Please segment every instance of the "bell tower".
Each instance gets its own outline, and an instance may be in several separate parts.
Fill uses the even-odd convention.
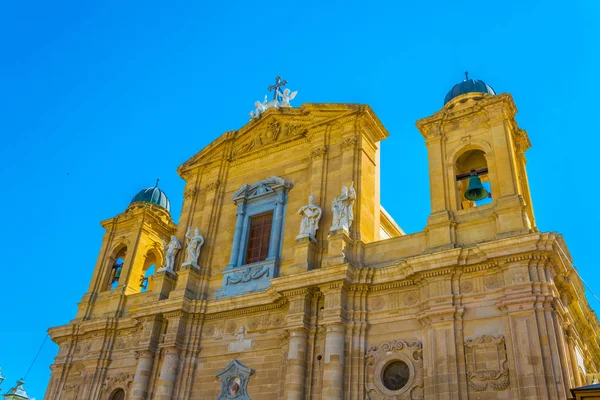
[[[428,153],[430,183],[431,211],[425,230],[428,236],[428,249],[449,248],[531,232],[536,229],[526,170],[525,151],[531,146],[526,132],[519,127],[515,119],[517,111],[511,95],[506,93],[497,95],[491,87],[482,81],[469,78],[467,73],[466,79],[454,86],[446,96],[443,108],[431,116],[417,121],[417,126],[425,139]]]
[[[158,180],[156,186],[142,190],[134,197],[125,212],[100,223],[106,231],[100,252],[88,291],[79,304],[78,318],[86,319],[118,311],[123,306],[122,297],[151,289],[154,272],[161,266],[163,258],[162,239],[175,233],[177,227],[170,217],[170,203],[165,193],[157,187]]]

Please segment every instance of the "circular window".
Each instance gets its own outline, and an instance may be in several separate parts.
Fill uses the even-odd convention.
[[[407,383],[410,377],[410,373],[409,366],[403,361],[396,360],[390,363],[384,368],[382,376],[382,380],[384,385],[388,390],[395,391],[402,389]]]

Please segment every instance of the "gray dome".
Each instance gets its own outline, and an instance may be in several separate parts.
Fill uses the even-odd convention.
[[[162,190],[157,187],[158,180],[156,186],[144,189],[134,196],[130,203],[131,204],[138,202],[142,202],[155,204],[165,209],[170,213],[170,202],[165,194]]]
[[[494,95],[496,94],[493,88],[484,82],[485,81],[470,79],[468,77],[468,72],[465,72],[466,79],[463,81],[455,85],[447,94],[443,103],[446,104],[451,100],[456,97],[463,94],[475,92],[478,93],[485,93],[489,94]]]

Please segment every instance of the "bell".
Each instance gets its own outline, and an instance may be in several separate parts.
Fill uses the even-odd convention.
[[[480,179],[477,175],[475,171],[471,171],[471,175],[469,179],[469,184],[467,189],[464,194],[465,198],[472,201],[476,201],[484,199],[488,196],[488,192],[483,186]]]

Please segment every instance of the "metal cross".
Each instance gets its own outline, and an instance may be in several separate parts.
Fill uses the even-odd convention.
[[[268,91],[274,91],[274,95],[273,100],[277,100],[278,88],[287,85],[287,81],[285,80],[281,81],[281,76],[277,76],[276,78],[276,82],[275,84],[268,87]]]

